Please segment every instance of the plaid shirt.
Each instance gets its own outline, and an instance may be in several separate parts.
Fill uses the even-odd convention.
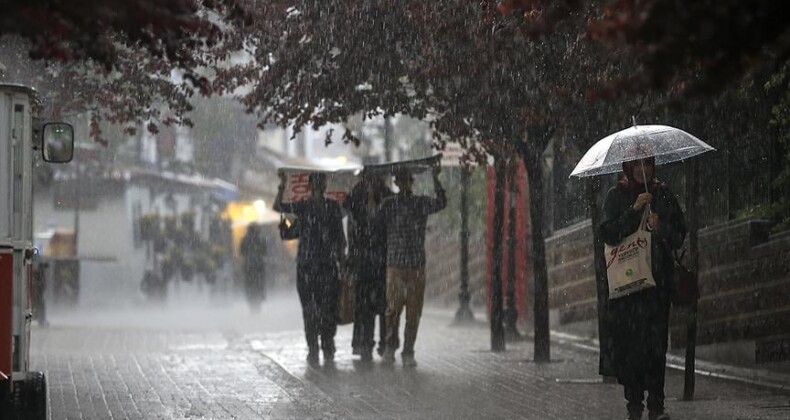
[[[387,266],[399,268],[421,268],[425,266],[425,249],[424,245],[426,224],[428,216],[441,210],[446,206],[446,198],[443,190],[437,190],[437,198],[399,194],[385,200],[380,207],[378,216],[386,227],[387,249]]]

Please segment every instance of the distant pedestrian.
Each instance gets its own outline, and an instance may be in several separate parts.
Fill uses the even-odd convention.
[[[252,223],[248,226],[247,231],[240,245],[240,252],[243,258],[243,266],[245,295],[252,312],[257,313],[260,309],[261,302],[265,299],[266,285],[266,261],[267,253],[266,240],[263,234],[263,230],[260,225]]]
[[[336,350],[334,339],[337,327],[337,305],[339,286],[339,266],[344,263],[345,236],[343,232],[341,207],[337,202],[324,196],[326,188],[326,175],[321,173],[311,173],[308,179],[311,195],[303,200],[282,204],[282,198],[286,182],[285,174],[281,174],[281,182],[273,207],[274,211],[296,214],[299,219],[300,228],[297,256],[297,289],[302,307],[305,332],[308,349],[307,363],[314,364],[318,363],[319,349],[318,337],[321,337],[321,348],[325,361],[332,361]]]
[[[401,354],[404,367],[415,367],[417,363],[415,359],[414,348],[423,306],[425,283],[425,230],[428,216],[441,210],[446,206],[446,196],[438,177],[442,167],[434,166],[432,174],[436,197],[416,196],[412,192],[413,176],[407,168],[399,169],[394,175],[396,185],[399,189],[398,194],[384,201],[379,210],[379,215],[386,228],[387,248],[386,296],[387,300],[386,319],[386,348],[383,357],[385,363],[392,364],[395,360],[394,353],[398,346],[398,336],[400,315],[405,304],[406,312],[406,321],[404,335],[404,346]]]
[[[379,354],[383,356],[385,336],[386,282],[386,237],[383,223],[376,221],[375,214],[378,207],[385,199],[394,194],[386,185],[382,176],[363,171],[359,183],[353,187],[344,205],[351,215],[349,226],[349,265],[355,278],[355,292],[354,325],[352,343],[353,354],[359,354],[364,362],[372,360],[372,352],[375,345],[374,334],[376,317],[379,317]]]
[[[664,389],[666,356],[668,341],[668,324],[673,273],[673,261],[671,253],[682,246],[687,231],[682,211],[673,193],[655,178],[655,162],[653,158],[641,160],[624,163],[622,176],[618,184],[607,193],[603,211],[603,221],[600,226],[602,238],[608,245],[615,246],[639,228],[643,213],[649,205],[647,227],[652,233],[652,273],[657,286],[608,301],[606,325],[611,335],[614,375],[624,387],[624,395],[627,402],[628,420],[641,419],[646,391],[649,420],[668,420],[669,416],[664,413]]]

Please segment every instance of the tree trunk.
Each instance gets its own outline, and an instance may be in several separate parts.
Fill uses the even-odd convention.
[[[502,268],[503,250],[502,244],[504,219],[504,194],[506,170],[506,165],[503,158],[497,156],[495,164],[495,181],[493,231],[492,270],[491,289],[491,350],[497,352],[505,350],[505,338],[503,320]]]
[[[530,136],[529,140],[534,145],[522,155],[528,175],[530,218],[532,228],[531,235],[531,248],[533,255],[534,296],[534,362],[550,362],[549,305],[548,294],[548,278],[545,249],[545,242],[543,229],[544,223],[544,212],[543,203],[544,197],[543,174],[541,162],[541,153],[543,148],[535,147],[535,144],[546,143]],[[549,133],[543,133],[545,137]]]

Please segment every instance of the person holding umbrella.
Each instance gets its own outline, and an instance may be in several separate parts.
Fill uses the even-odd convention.
[[[664,413],[664,385],[669,311],[673,289],[674,251],[682,246],[687,230],[683,213],[674,195],[667,186],[655,178],[655,166],[684,160],[716,149],[681,129],[665,125],[650,125],[638,126],[632,116],[633,126],[609,135],[595,143],[584,155],[571,173],[570,177],[586,177],[621,172],[618,184],[607,192],[599,230],[601,238],[616,255],[606,258],[607,271],[601,274],[609,292],[601,309],[601,329],[608,332],[606,341],[602,339],[601,357],[612,361],[612,367],[602,368],[601,374],[616,376],[619,383],[623,385],[629,419],[641,419],[646,392],[650,420],[668,420],[669,416]],[[652,283],[635,291],[613,295],[611,291],[624,292],[611,287],[614,283],[609,277],[609,265],[615,262],[628,261],[628,254],[634,252],[651,257],[645,263],[647,273],[617,272],[618,277],[631,276],[639,282],[652,274]],[[635,243],[650,244],[649,254],[636,249],[620,250],[623,240],[635,236],[646,240]]]
[[[619,182],[606,194],[600,231],[603,241],[614,247],[638,229],[646,212],[646,227],[652,234],[651,254],[652,272],[656,286],[608,301],[607,322],[612,338],[612,358],[616,377],[623,388],[629,420],[641,419],[646,392],[650,420],[668,420],[669,416],[664,411],[664,383],[673,272],[672,252],[682,246],[686,233],[686,226],[683,213],[674,195],[667,186],[655,178],[655,158],[650,157],[622,163],[622,172]]]

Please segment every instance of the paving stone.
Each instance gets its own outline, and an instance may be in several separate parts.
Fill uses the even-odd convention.
[[[238,308],[211,312],[203,322],[198,313],[188,319],[197,325],[139,325],[122,322],[113,325],[109,313],[98,326],[77,318],[54,318],[50,328],[35,328],[32,355],[33,368],[47,373],[51,420],[162,419],[574,419],[623,419],[625,411],[620,385],[599,383],[596,354],[565,345],[552,345],[552,363],[538,364],[531,362],[532,341],[509,343],[507,352],[491,353],[488,326],[483,322],[467,327],[451,327],[450,311],[425,310],[416,348],[417,369],[404,369],[399,359],[393,367],[384,367],[377,356],[372,363],[362,363],[350,351],[351,326],[339,327],[335,363],[308,367],[298,302],[292,294],[277,302],[265,303],[262,319],[254,319]],[[678,371],[667,371],[667,407],[674,419],[778,420],[790,418],[790,397],[742,384],[698,377],[696,401],[681,402],[683,378]]]

